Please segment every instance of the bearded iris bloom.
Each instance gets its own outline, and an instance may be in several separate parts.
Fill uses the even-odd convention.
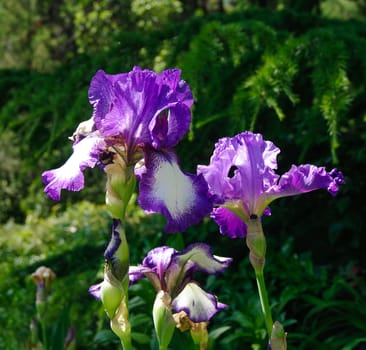
[[[57,169],[45,171],[41,176],[46,185],[45,190],[49,197],[55,200],[60,199],[62,189],[79,192],[84,186],[84,168],[101,167],[107,174],[107,201],[112,205],[120,200],[128,201],[130,189],[134,184],[134,173],[140,181],[140,189],[139,204],[148,212],[160,212],[167,218],[166,232],[184,231],[190,224],[196,224],[211,211],[212,206],[207,197],[207,185],[202,176],[188,174],[180,169],[178,160],[174,148],[189,129],[191,118],[190,108],[193,102],[192,93],[187,83],[180,78],[181,71],[174,69],[166,70],[159,74],[152,71],[135,67],[131,72],[111,75],[99,70],[92,79],[89,90],[89,100],[93,107],[92,118],[80,124],[73,136],[73,153],[64,165]],[[114,217],[121,218],[117,213]],[[139,164],[139,171],[135,169]]]
[[[209,186],[209,191],[213,198],[216,206],[210,215],[220,227],[220,232],[232,238],[244,237],[247,232],[247,225],[251,219],[260,218],[263,214],[270,215],[270,210],[268,206],[272,201],[278,198],[296,195],[320,189],[324,189],[334,196],[339,189],[339,185],[344,184],[343,174],[336,169],[327,172],[325,168],[309,164],[296,166],[292,165],[291,169],[281,176],[276,174],[277,164],[277,156],[280,151],[272,142],[263,140],[262,135],[249,132],[244,132],[232,138],[222,138],[216,143],[214,152],[208,166],[198,165],[198,173],[203,175]]]
[[[264,277],[264,271],[266,251],[266,242],[261,221],[262,215],[270,215],[269,204],[278,198],[296,195],[320,189],[324,189],[334,196],[337,192],[340,184],[344,184],[343,174],[336,169],[327,172],[325,168],[309,164],[296,166],[292,165],[289,171],[280,176],[276,173],[277,165],[277,156],[280,151],[272,142],[264,140],[261,134],[256,134],[249,132],[244,132],[232,138],[222,138],[216,143],[214,152],[208,166],[199,165],[197,170],[198,174],[203,175],[209,186],[209,191],[215,206],[210,216],[219,224],[221,234],[226,234],[231,238],[246,238],[246,243],[249,249],[249,259],[255,273],[260,301],[268,335],[270,349],[286,349],[286,334],[281,324],[277,322],[273,323]]]
[[[150,251],[143,261],[141,265],[135,266],[130,266],[129,273],[130,284],[145,277],[149,280],[158,293],[162,291],[168,296],[171,303],[170,307],[176,312],[184,311],[193,322],[204,322],[208,321],[219,311],[225,308],[225,304],[218,302],[216,296],[205,291],[193,279],[193,272],[205,272],[211,274],[216,274],[225,270],[233,259],[212,255],[209,245],[201,243],[196,243],[179,252],[172,248],[165,246],[159,247]]]

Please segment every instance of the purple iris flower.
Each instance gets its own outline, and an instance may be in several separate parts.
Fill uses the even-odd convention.
[[[93,107],[92,118],[80,124],[73,136],[73,154],[61,168],[45,171],[41,176],[46,185],[45,190],[49,197],[55,200],[60,199],[62,189],[79,192],[84,186],[84,168],[93,168],[96,164],[106,171],[120,169],[125,172],[139,164],[139,169],[134,173],[140,181],[139,205],[148,212],[159,212],[167,217],[166,232],[184,231],[190,224],[196,224],[212,210],[212,204],[207,198],[207,185],[202,176],[188,174],[181,170],[174,148],[189,129],[191,118],[190,108],[193,102],[192,93],[187,83],[180,78],[181,72],[177,69],[166,70],[159,74],[135,66],[132,72],[110,75],[100,70],[92,79],[89,90],[89,100]]]
[[[280,151],[272,142],[263,140],[262,135],[249,132],[244,132],[232,138],[222,138],[216,143],[214,152],[208,166],[198,165],[198,173],[203,175],[209,186],[209,191],[213,198],[216,205],[210,216],[219,224],[221,234],[227,234],[232,238],[244,237],[247,231],[247,223],[250,218],[260,217],[264,214],[270,215],[269,204],[277,198],[296,195],[320,189],[325,189],[334,196],[337,192],[340,184],[345,184],[342,173],[335,169],[327,173],[326,168],[308,164],[296,166],[292,165],[291,169],[281,176],[276,174],[277,164],[277,156]]]
[[[130,284],[142,278],[147,277],[150,281],[157,292],[164,291],[171,297],[171,306],[174,312],[185,311],[190,319],[194,322],[205,322],[209,320],[219,311],[227,306],[219,302],[215,296],[203,290],[193,279],[193,273],[197,271],[206,272],[210,274],[216,274],[221,272],[227,268],[232,259],[213,255],[209,246],[202,243],[196,243],[179,252],[172,248],[165,246],[159,247],[150,251],[140,266],[130,266],[129,272]]]

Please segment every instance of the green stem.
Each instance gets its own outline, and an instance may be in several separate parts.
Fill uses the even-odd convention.
[[[123,350],[133,350],[132,344],[131,341],[131,337],[126,337],[123,339],[121,339],[121,343]]]
[[[271,337],[272,330],[273,326],[273,322],[269,303],[267,291],[266,289],[263,271],[259,272],[257,270],[256,274],[256,278],[258,290],[259,295],[263,314],[264,315],[268,336]]]
[[[252,216],[248,222],[247,221],[248,230],[246,238],[246,242],[250,252],[249,257],[252,267],[254,268],[259,296],[267,330],[270,339],[272,331],[273,324],[271,312],[263,273],[264,269],[265,262],[266,248],[266,242],[260,218],[256,216]]]
[[[46,326],[43,320],[41,322],[40,320],[42,335],[42,340],[43,340],[42,344],[44,349],[47,350],[48,350],[48,344],[47,337]]]

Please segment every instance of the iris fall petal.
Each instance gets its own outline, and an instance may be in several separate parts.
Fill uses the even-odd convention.
[[[166,232],[174,232],[183,231],[190,225],[196,224],[211,211],[212,206],[207,194],[207,185],[202,176],[197,176],[183,172],[180,168],[174,151],[159,152],[151,150],[145,154],[145,173],[141,175],[140,188],[139,203],[142,208],[149,212],[157,212],[163,214],[167,219]]]
[[[216,297],[211,294],[206,292],[195,283],[190,281],[179,294],[172,302],[172,307],[175,312],[185,311],[193,322],[203,322],[208,321],[219,311],[227,307],[226,305],[218,302]]]
[[[74,144],[73,149],[73,153],[63,166],[56,169],[50,170],[43,172],[42,177],[43,182],[46,184],[44,191],[51,198],[55,200],[59,200],[61,196],[61,190],[66,189],[70,191],[80,191],[84,186],[84,179],[83,170],[88,167],[93,168],[99,160],[99,156],[105,146],[103,139],[100,137],[95,135],[91,135],[84,138],[80,141]]]

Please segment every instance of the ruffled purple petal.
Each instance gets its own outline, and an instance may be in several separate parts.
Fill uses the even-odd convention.
[[[145,210],[149,212],[155,212],[163,214],[167,219],[165,230],[170,233],[184,231],[188,226],[199,223],[204,216],[208,215],[212,208],[212,204],[208,197],[208,193],[207,185],[202,176],[196,176],[181,171],[174,151],[157,152],[152,150],[147,150],[145,154],[145,163],[146,171],[141,175],[139,201],[140,206]]]
[[[194,267],[193,267],[195,271],[200,271],[205,272],[209,274],[215,274],[220,273],[227,269],[229,265],[232,261],[232,258],[228,258],[214,255],[212,253],[211,248],[208,244],[202,243],[195,243],[190,245],[183,250],[174,254],[169,269],[178,267],[181,269],[186,266],[188,261],[192,262]]]
[[[191,112],[188,106],[182,103],[178,103],[170,106],[169,110],[164,110],[158,113],[152,120],[149,125],[149,129],[151,134],[152,145],[155,149],[168,148],[174,147],[183,137],[189,129],[190,124],[191,120]]]
[[[209,187],[209,190],[215,199],[215,204],[220,204],[231,198],[236,196],[234,189],[229,176],[230,169],[234,170],[233,166],[233,162],[235,155],[235,149],[231,145],[229,138],[222,138],[215,144],[215,148],[209,164],[208,166],[200,165],[197,166],[197,173],[203,175]]]
[[[344,184],[343,174],[336,169],[327,172],[324,167],[318,167],[311,165],[292,166],[290,170],[281,177],[275,173],[277,166],[277,156],[280,151],[272,142],[263,140],[262,135],[249,132],[244,132],[232,138],[223,138],[218,141],[208,166],[198,166],[197,173],[203,175],[208,184],[210,193],[215,205],[229,207],[232,203],[240,205],[233,212],[239,211],[244,221],[254,215],[259,216],[271,214],[268,205],[276,198],[295,195],[319,189],[327,189],[333,196],[337,193],[340,184]],[[228,210],[219,208],[213,211],[212,216],[219,225],[221,233],[226,233],[231,237],[242,237],[245,232],[245,226],[235,215]]]
[[[173,299],[172,303],[172,307],[175,312],[185,311],[190,319],[194,322],[206,322],[210,320],[217,312],[227,307],[227,305],[218,302],[216,296],[206,292],[195,283],[191,282],[186,285],[184,289],[180,292],[178,296]]]
[[[205,272],[209,274],[217,274],[223,272],[228,267],[232,260],[233,259],[229,258],[213,255],[210,246],[204,243],[195,243],[190,245],[183,250],[179,252],[174,253],[171,260],[171,263],[166,271],[165,278],[167,284],[168,290],[172,291],[177,289],[179,290],[187,281],[191,280],[193,271]]]
[[[166,271],[171,262],[172,257],[176,251],[176,250],[170,247],[162,246],[152,249],[144,259],[142,265],[149,268],[159,276],[159,279],[163,280]]]
[[[242,238],[246,236],[247,228],[246,224],[234,213],[230,210],[226,208],[222,207],[218,207],[213,210],[211,214],[211,218],[213,218],[215,222],[219,225],[220,231],[221,234],[226,235],[233,239],[236,238]]]
[[[89,91],[89,98],[94,108],[94,120],[97,127],[104,136],[115,136],[122,137],[128,148],[132,150],[137,144],[149,144],[156,148],[175,146],[182,138],[189,129],[191,113],[189,108],[193,101],[192,95],[188,85],[180,78],[180,70],[171,70],[158,74],[149,70],[142,70],[138,66],[128,73],[113,75],[109,75],[99,70],[92,80]]]
[[[160,76],[164,84],[168,85],[173,92],[174,90],[175,99],[179,102],[184,103],[187,107],[191,107],[194,101],[193,96],[191,90],[189,86],[185,81],[181,79],[181,70],[173,68],[174,69],[168,69],[162,72]]]
[[[148,128],[149,123],[156,113],[163,108],[159,97],[160,87],[158,83],[156,73],[135,68],[133,71],[119,76],[119,79],[115,81],[112,87],[113,91],[113,102],[109,111],[105,114],[101,120],[100,131],[106,136],[114,136],[121,135],[130,148],[139,143],[145,143],[150,141],[150,134]]]
[[[115,81],[119,80],[123,80],[127,73],[118,74],[114,75],[110,75],[106,74],[103,70],[98,70],[94,77],[92,78],[89,89],[88,94],[89,99],[90,103],[93,107],[93,118],[96,125],[97,129],[101,130],[101,122],[104,118],[106,114],[110,112],[114,104],[115,97],[114,86]]]
[[[215,150],[208,166],[198,166],[198,173],[203,175],[209,186],[210,192],[216,200],[218,205],[230,200],[241,200],[248,217],[252,214],[257,214],[258,208],[261,208],[260,197],[265,191],[276,183],[279,177],[274,171],[277,167],[277,157],[279,150],[272,142],[263,140],[262,135],[249,132],[244,132],[232,138],[223,138],[218,141],[215,146]]]
[[[157,291],[166,289],[165,277],[165,273],[171,261],[171,257],[176,251],[175,249],[165,246],[152,249],[144,259],[142,265],[136,266],[130,266],[129,271],[129,279],[131,284],[144,277],[147,277]]]
[[[325,168],[307,164],[298,166],[292,165],[291,169],[281,176],[278,185],[274,186],[269,192],[269,194],[273,199],[281,197],[297,195],[320,189],[325,189],[334,196],[337,192],[340,184],[345,184],[343,174],[336,169],[327,172]]]
[[[101,137],[94,135],[89,135],[81,140],[81,141],[74,144],[73,149],[73,153],[63,166],[59,168],[43,172],[42,179],[46,186],[44,191],[48,196],[54,200],[60,200],[62,188],[71,191],[80,191],[84,186],[84,179],[83,170],[88,167],[93,168],[98,161],[100,156],[105,148],[105,143]]]

